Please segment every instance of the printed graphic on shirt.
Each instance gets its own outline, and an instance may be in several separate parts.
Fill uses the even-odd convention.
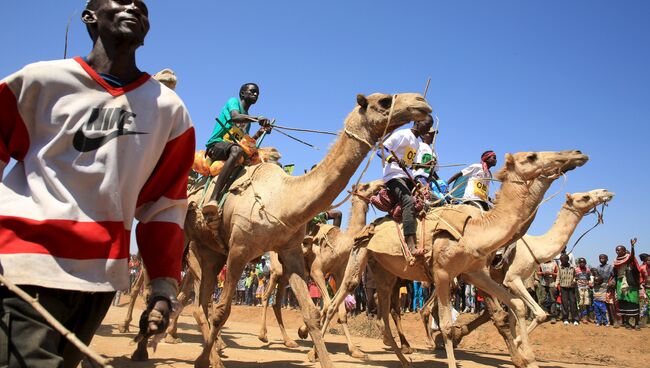
[[[403,159],[405,162],[407,167],[411,167],[412,166],[416,156],[417,152],[418,151],[414,148],[409,146],[405,148],[405,154]]]
[[[245,135],[244,131],[239,126],[235,125],[233,125],[230,129],[224,136],[223,140],[231,143],[235,143],[243,139]]]
[[[91,113],[88,122],[80,127],[73,137],[73,145],[76,150],[80,152],[90,152],[98,149],[113,139],[122,136],[127,135],[148,134],[144,132],[131,131],[124,128],[134,122],[136,114],[120,108],[94,108]]]
[[[475,195],[483,200],[487,201],[488,197],[488,188],[483,181],[479,180],[475,180],[474,183],[474,193]]]

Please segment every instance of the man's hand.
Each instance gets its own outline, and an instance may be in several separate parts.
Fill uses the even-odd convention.
[[[633,249],[637,241],[637,238],[632,238],[630,241],[631,246]]]
[[[256,118],[260,126],[265,127],[263,128],[269,127],[271,126],[270,121],[269,119],[262,116],[259,116]]]
[[[140,333],[146,337],[162,333],[165,331],[169,323],[169,319],[171,310],[171,301],[165,297],[159,296],[154,296],[146,309],[142,314],[139,325],[140,329]]]

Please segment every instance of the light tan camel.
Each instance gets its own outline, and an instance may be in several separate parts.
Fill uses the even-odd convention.
[[[552,227],[543,235],[539,236],[525,235],[515,243],[514,248],[508,250],[504,255],[505,261],[502,269],[492,271],[493,277],[497,282],[501,282],[507,287],[533,311],[535,318],[528,327],[529,334],[534,330],[536,326],[546,320],[547,314],[531,296],[526,289],[524,281],[532,275],[540,264],[547,262],[555,258],[565,247],[580,221],[584,216],[598,206],[611,200],[615,194],[603,189],[597,189],[590,192],[567,194],[566,199]],[[482,318],[481,323],[472,321],[470,326],[459,326],[460,333],[455,334],[454,339],[455,344],[459,343],[463,337],[470,333],[488,319]],[[519,336],[515,336],[515,343],[518,343]]]
[[[318,329],[319,311],[310,300],[305,279],[305,267],[300,244],[304,238],[306,222],[320,212],[326,209],[343,189],[375,142],[379,140],[385,131],[389,132],[411,121],[423,119],[432,109],[421,95],[412,93],[395,95],[375,94],[367,96],[357,95],[358,106],[347,116],[343,131],[324,160],[306,175],[298,177],[288,176],[278,165],[262,164],[244,168],[242,176],[235,180],[223,205],[223,214],[212,242],[198,242],[202,260],[201,303],[207,310],[207,303],[203,304],[207,294],[211,295],[214,287],[217,271],[227,252],[227,272],[221,299],[212,309],[210,335],[195,363],[196,368],[209,368],[211,360],[213,365],[219,367],[223,365],[220,358],[213,347],[219,332],[229,315],[236,284],[247,262],[269,251],[277,252],[292,289],[300,304],[302,315],[321,360],[321,365],[328,368],[333,367]],[[195,208],[188,212],[188,216],[201,216]],[[205,222],[197,217],[195,226],[205,226]]]
[[[384,324],[384,335],[404,366],[409,363],[397,347],[388,327],[389,296],[396,277],[412,280],[435,281],[435,294],[440,302],[439,312],[449,367],[457,367],[450,338],[451,322],[449,287],[453,278],[463,274],[465,279],[502,301],[515,313],[510,330],[517,328],[523,337],[519,347],[528,359],[527,367],[536,367],[533,351],[528,344],[524,314],[525,310],[524,304],[512,296],[506,289],[494,282],[484,270],[487,258],[507,241],[519,230],[518,226],[535,211],[536,206],[525,206],[532,180],[541,175],[554,175],[561,170],[571,169],[586,162],[587,157],[578,151],[536,152],[506,155],[505,166],[496,176],[503,182],[493,209],[482,217],[472,218],[467,222],[461,236],[443,232],[433,234],[435,210],[428,213],[425,223],[430,223],[425,227],[431,230],[425,234],[424,243],[434,255],[427,265],[420,263],[410,267],[404,257],[372,251],[374,242],[381,241],[399,247],[400,241],[394,226],[385,226],[375,229],[375,234],[368,239],[362,239],[363,244],[353,250],[343,283],[327,312],[326,320],[322,328],[324,333],[335,311],[335,307],[341,302],[345,293],[355,289],[360,273],[370,257],[370,266],[376,269],[381,280],[377,280],[379,308]]]
[[[476,319],[464,325],[454,325],[453,330],[453,341],[455,346],[459,343],[461,338],[479,326],[492,319],[497,329],[504,339],[515,362],[524,361],[523,357],[518,352],[508,326],[507,314],[503,309],[498,301],[489,295],[485,295],[486,299],[487,313],[483,313]],[[525,201],[526,208],[535,208],[534,212],[523,222],[518,226],[518,230],[506,244],[512,244],[523,236],[532,223],[545,193],[559,176],[574,168],[570,165],[566,165],[558,172],[553,175],[542,175],[533,180],[530,186],[530,194]],[[423,306],[420,312],[422,321],[427,334],[428,343],[432,346],[443,346],[441,334],[434,343],[429,322],[431,307],[436,310],[434,294],[432,295]],[[410,350],[409,345],[397,320],[400,316],[393,312],[403,349]],[[502,268],[498,269],[490,268],[489,272],[495,281],[502,283],[505,273]],[[460,207],[473,216],[481,214],[473,206]],[[487,265],[491,264],[494,254],[488,258]],[[578,165],[585,164],[578,161]]]
[[[354,237],[366,224],[366,217],[368,210],[370,197],[384,186],[383,180],[377,180],[372,182],[358,185],[352,188],[351,210],[348,225],[345,231],[335,226],[326,224],[318,225],[314,230],[314,236],[304,243],[303,253],[308,272],[318,287],[323,298],[323,311],[329,306],[331,299],[327,290],[325,276],[330,273],[338,286],[342,280],[348,258],[354,243]],[[268,286],[262,298],[262,324],[258,339],[268,343],[266,321],[267,308],[269,299],[277,284],[278,290],[273,308],[286,347],[295,347],[299,346],[287,334],[282,320],[281,303],[288,280],[283,276],[282,267],[276,256],[271,258],[271,274]],[[347,341],[349,350],[352,356],[363,359],[367,358],[366,354],[359,350],[352,341],[347,324],[347,313],[343,304],[339,308],[339,321],[342,325]],[[302,326],[299,330],[300,337],[307,338],[306,326]]]

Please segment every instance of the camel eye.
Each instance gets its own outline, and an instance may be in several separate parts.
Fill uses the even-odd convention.
[[[529,162],[532,162],[537,161],[538,155],[535,153],[531,153],[533,154],[529,154],[526,158]]]
[[[389,109],[391,107],[392,101],[392,96],[387,96],[389,97],[384,97],[379,100],[378,103],[381,107],[385,109]]]
[[[587,201],[591,198],[590,197],[589,195],[583,195],[582,200]]]

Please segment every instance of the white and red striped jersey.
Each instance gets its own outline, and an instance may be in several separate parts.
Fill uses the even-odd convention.
[[[182,101],[175,93],[146,74],[136,81],[121,88],[112,87],[80,58],[31,64],[0,82],[0,272],[14,283],[80,291],[113,291],[127,288],[130,233],[134,218],[138,220],[136,240],[151,278],[180,278],[183,243],[182,228],[186,211],[187,176],[194,157],[195,137],[190,117]],[[3,171],[12,157],[16,164],[2,180]]]

